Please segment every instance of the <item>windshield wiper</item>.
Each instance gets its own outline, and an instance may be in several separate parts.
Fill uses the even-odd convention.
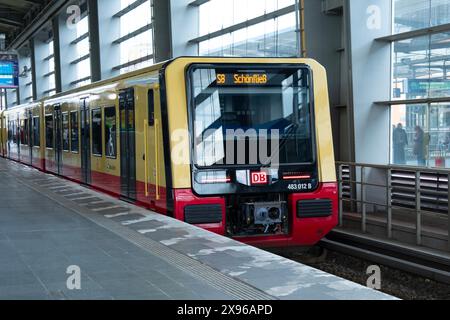
[[[287,143],[293,135],[295,135],[299,126],[298,124],[291,124],[290,128],[286,130],[286,134],[285,132],[283,139],[280,142],[280,144],[278,150],[278,155],[282,153],[281,152],[285,147]],[[266,168],[270,167],[275,156],[276,155],[271,154],[271,156],[266,163],[262,164],[261,164],[260,168]]]

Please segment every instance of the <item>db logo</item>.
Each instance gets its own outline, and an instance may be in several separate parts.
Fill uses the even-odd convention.
[[[268,184],[268,177],[266,172],[252,172],[251,175],[251,184],[256,185],[260,184],[258,185]]]

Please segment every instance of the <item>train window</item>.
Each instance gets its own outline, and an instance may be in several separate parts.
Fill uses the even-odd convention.
[[[69,116],[67,112],[66,112],[62,114],[62,129],[63,147],[63,151],[64,151],[68,152],[70,148],[69,145]]]
[[[29,145],[29,123],[28,119],[24,119],[23,121],[22,132],[22,144],[27,145]]]
[[[18,139],[17,126],[17,120],[13,121],[13,143],[16,144],[18,143]]]
[[[217,67],[196,67],[191,70],[192,95],[191,106],[193,115],[194,149],[195,164],[199,167],[219,167],[256,165],[261,166],[274,165],[313,164],[315,157],[313,145],[312,102],[310,98],[311,82],[309,70],[301,67],[240,68],[233,66],[219,66]],[[266,152],[264,157],[258,157],[262,152]],[[267,156],[268,150],[276,150]],[[260,141],[267,141],[264,146]]]
[[[116,112],[116,107],[109,107],[104,109],[105,129],[105,152],[106,156],[112,158],[116,158],[117,129]]]
[[[92,110],[92,151],[93,155],[98,156],[102,156],[102,122],[101,109],[94,109],[96,110]]]
[[[70,117],[71,137],[71,150],[74,154],[79,152],[79,129],[78,112],[74,111],[70,113]]]
[[[14,133],[13,132],[14,129],[13,128],[14,126],[13,121],[9,121],[8,124],[8,139],[11,143],[12,142],[14,138],[13,137]]]
[[[151,90],[148,90],[148,122],[149,126],[154,126],[155,120],[155,114],[154,97],[154,93],[153,89],[149,89]]]
[[[46,139],[46,148],[48,148],[52,149],[54,146],[54,126],[53,115],[48,115],[45,117],[45,121]]]
[[[27,144],[26,137],[27,137],[26,132],[26,120],[20,120],[20,125],[18,129],[19,129],[19,142],[21,145],[25,145]]]
[[[33,145],[37,147],[40,147],[40,118],[38,117],[34,117],[33,120]]]

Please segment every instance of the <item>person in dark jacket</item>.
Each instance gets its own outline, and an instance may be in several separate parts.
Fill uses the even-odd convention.
[[[402,165],[406,165],[406,160],[405,149],[408,144],[408,139],[406,131],[403,128],[402,124],[401,123],[394,129],[393,136],[393,144],[394,160],[394,164]]]
[[[419,126],[416,126],[415,130],[414,145],[414,155],[416,155],[418,163],[418,166],[426,166],[425,149],[425,133],[423,129]]]

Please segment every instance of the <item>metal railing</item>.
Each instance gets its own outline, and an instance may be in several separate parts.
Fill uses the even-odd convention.
[[[344,228],[344,218],[347,213],[355,213],[361,216],[361,231],[366,234],[368,225],[368,207],[373,206],[378,213],[378,208],[383,208],[386,215],[386,238],[393,239],[393,214],[399,212],[406,212],[414,214],[416,245],[422,245],[423,233],[423,215],[431,215],[435,217],[447,218],[448,251],[450,248],[450,169],[434,169],[415,167],[388,166],[367,164],[338,162],[337,164],[339,188],[339,226]]]

